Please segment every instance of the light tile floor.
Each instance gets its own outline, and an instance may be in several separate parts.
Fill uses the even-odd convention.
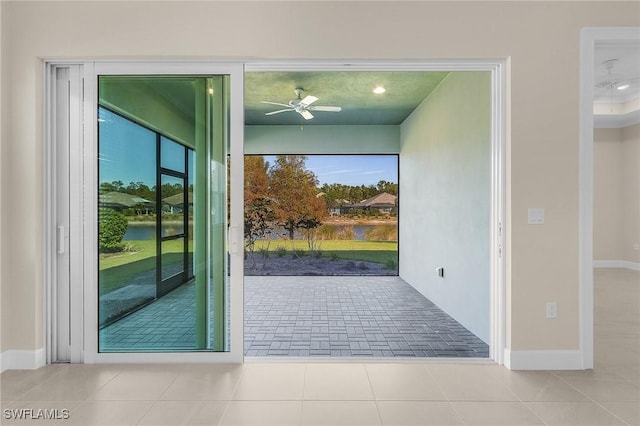
[[[433,362],[401,363],[253,363],[242,365],[54,365],[37,370],[4,372],[1,376],[1,424],[6,425],[154,425],[368,425],[558,425],[640,425],[640,273],[626,270],[595,270],[595,369],[591,371],[513,371],[491,364],[467,363],[461,364]],[[6,414],[21,408],[70,410],[67,420],[11,420]]]

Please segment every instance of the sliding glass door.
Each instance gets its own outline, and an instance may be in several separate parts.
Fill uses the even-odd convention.
[[[97,99],[98,121],[98,291],[98,353],[127,352],[229,351],[229,313],[227,307],[229,288],[227,233],[228,223],[227,190],[229,75],[99,75]]]

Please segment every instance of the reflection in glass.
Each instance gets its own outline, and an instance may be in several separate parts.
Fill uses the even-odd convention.
[[[185,172],[185,147],[164,137],[161,137],[161,167],[183,173]]]
[[[226,170],[225,96],[224,77],[170,76],[99,76],[99,83],[99,235],[100,245],[99,270],[99,352],[226,351],[229,347],[227,336],[228,312],[224,303],[226,283],[226,250],[224,246],[227,226],[226,179],[206,166],[215,162],[220,170]]]
[[[156,264],[155,241],[146,239],[138,241],[126,240],[125,235],[136,231],[141,224],[151,230],[148,235],[155,235],[156,226],[155,215],[155,192],[151,190],[156,174],[154,164],[140,164],[139,157],[155,158],[156,148],[156,138],[155,134],[104,108],[99,108],[100,151],[99,162],[98,238],[99,242],[99,327],[105,327],[156,298]]]
[[[161,247],[162,258],[161,263],[162,267],[161,272],[161,279],[164,280],[179,274],[184,273],[184,238],[177,238],[163,241],[162,240]]]

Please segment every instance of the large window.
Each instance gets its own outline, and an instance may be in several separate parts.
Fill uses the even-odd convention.
[[[398,275],[398,155],[246,155],[245,160],[245,246],[247,253],[245,275]]]

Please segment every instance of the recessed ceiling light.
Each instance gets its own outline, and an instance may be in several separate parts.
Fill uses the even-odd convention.
[[[373,91],[374,94],[381,94],[385,93],[386,89],[385,88],[381,86],[378,86],[374,88]]]
[[[618,85],[617,90],[624,90],[630,87],[630,85],[628,84],[624,84],[619,86]]]

